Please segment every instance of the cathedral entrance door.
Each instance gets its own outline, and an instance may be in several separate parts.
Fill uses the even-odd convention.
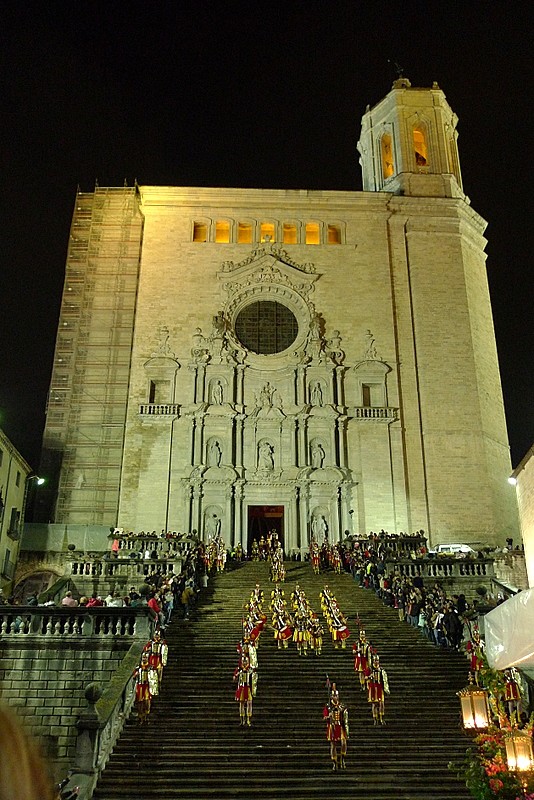
[[[260,505],[248,506],[247,547],[247,552],[250,556],[253,540],[256,539],[259,545],[261,538],[266,542],[269,532],[274,530],[277,533],[279,542],[284,546],[284,506]]]

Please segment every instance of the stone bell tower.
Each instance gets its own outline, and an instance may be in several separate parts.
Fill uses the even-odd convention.
[[[362,120],[361,138],[358,144],[363,175],[363,191],[385,191],[400,195],[464,198],[458,155],[456,125],[459,120],[447,102],[443,92],[435,82],[431,88],[412,87],[408,78],[401,77],[394,82],[389,94],[372,108],[367,108]]]

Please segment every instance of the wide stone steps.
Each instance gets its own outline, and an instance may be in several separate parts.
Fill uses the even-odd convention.
[[[154,700],[149,726],[138,728],[134,715],[128,722],[93,796],[99,800],[131,800],[203,798],[241,798],[305,800],[468,800],[469,793],[447,765],[450,760],[460,761],[469,743],[459,727],[459,704],[455,693],[466,684],[467,663],[460,655],[439,651],[399,619],[396,612],[382,605],[372,592],[359,589],[348,575],[314,575],[309,564],[287,563],[288,575],[284,588],[287,601],[296,581],[306,593],[313,608],[320,613],[319,592],[327,582],[347,617],[352,634],[346,650],[335,649],[326,633],[322,656],[299,657],[294,646],[279,652],[269,627],[262,633],[259,651],[259,676],[252,728],[241,728],[232,675],[237,662],[236,645],[240,638],[243,607],[257,581],[264,591],[267,614],[271,588],[266,563],[253,563],[216,577],[189,622],[176,619],[167,630],[170,653],[160,696]],[[354,673],[351,646],[357,635],[357,613],[388,674],[391,692],[386,702],[386,726],[373,726],[371,712]],[[338,685],[342,701],[349,707],[350,735],[346,771],[332,772],[322,713],[326,697],[326,674]]]

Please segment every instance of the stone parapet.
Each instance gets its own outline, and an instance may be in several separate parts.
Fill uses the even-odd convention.
[[[19,642],[27,641],[30,647],[49,647],[49,641],[65,639],[108,638],[115,640],[119,638],[147,639],[151,635],[154,617],[150,608],[113,608],[101,607],[91,608],[81,607],[73,608],[49,606],[40,607],[0,606],[0,643],[13,639]]]

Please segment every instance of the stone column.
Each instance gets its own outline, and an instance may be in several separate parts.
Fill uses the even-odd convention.
[[[234,486],[234,513],[235,517],[234,522],[235,529],[234,530],[234,542],[236,545],[239,541],[245,550],[246,544],[243,540],[243,481],[237,481]]]
[[[300,501],[299,508],[300,538],[300,544],[301,548],[305,548],[309,547],[310,537],[309,503],[309,502],[309,486],[307,485],[299,487],[299,497]]]
[[[295,548],[301,551],[301,542],[302,538],[298,515],[299,499],[299,487],[295,485],[294,492],[294,497],[290,505],[289,513],[291,528],[291,539],[292,549]]]

